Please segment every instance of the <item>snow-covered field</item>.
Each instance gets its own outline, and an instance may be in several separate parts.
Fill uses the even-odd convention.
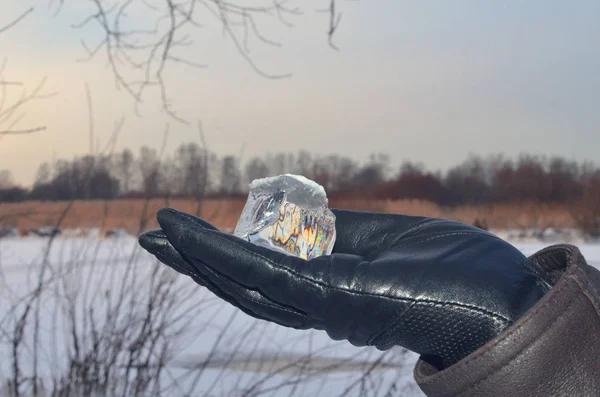
[[[423,396],[411,377],[416,355],[402,349],[380,352],[371,348],[357,348],[344,341],[332,342],[324,332],[294,330],[252,319],[228,304],[217,299],[191,280],[157,264],[153,257],[138,248],[135,237],[122,235],[109,238],[58,236],[50,246],[48,237],[5,237],[0,240],[0,395],[8,394],[6,384],[14,373],[14,358],[18,357],[22,374],[37,374],[46,379],[45,388],[51,388],[50,379],[56,380],[70,371],[68,357],[88,357],[95,347],[104,346],[92,330],[100,330],[112,340],[121,341],[123,351],[136,342],[139,331],[147,326],[144,315],[151,312],[167,338],[157,337],[151,346],[165,346],[169,349],[152,348],[147,362],[156,363],[160,354],[166,364],[157,384],[148,395],[183,396],[188,392],[193,396],[267,395],[272,396],[383,396],[388,395]],[[600,268],[600,243],[585,243],[574,233],[544,232],[495,231],[528,255],[550,244],[562,241],[577,244],[590,263]],[[15,355],[14,336],[26,307],[26,302],[34,302],[29,310],[21,344]],[[43,282],[38,299],[33,299],[41,274]],[[149,302],[162,302],[160,307],[149,310]],[[127,359],[114,365],[127,364]]]

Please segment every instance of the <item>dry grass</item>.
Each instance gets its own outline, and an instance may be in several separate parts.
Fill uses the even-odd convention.
[[[419,200],[387,200],[375,201],[341,200],[332,202],[332,207],[344,208],[418,216],[425,216],[452,219],[466,223],[473,224],[476,219],[484,219],[489,228],[545,228],[549,227],[564,228],[572,228],[577,226],[568,206],[539,203],[513,203],[472,206],[463,206],[451,208],[443,207],[431,202]]]
[[[68,228],[80,228],[97,227],[104,229],[123,228],[133,233],[139,229],[141,219],[147,218],[148,222],[144,229],[158,228],[155,216],[156,212],[162,207],[172,207],[191,213],[196,213],[197,202],[193,200],[177,199],[167,201],[163,199],[151,200],[147,202],[141,199],[128,199],[124,200],[104,201],[75,201],[69,211],[61,223],[61,227]],[[44,226],[55,226],[68,204],[64,202],[25,202],[21,203],[0,205],[0,225],[16,227],[23,231]],[[203,203],[201,215],[220,227],[233,227],[245,203],[240,200],[207,200]]]
[[[540,228],[551,227],[563,228],[577,227],[568,206],[533,203],[520,203],[444,208],[430,202],[415,200],[380,201],[366,200],[331,200],[331,206],[335,208],[343,208],[370,211],[446,218],[472,224],[477,218],[484,219],[490,228]],[[143,216],[145,201],[138,199],[109,201],[76,201],[62,222],[62,227],[72,228],[81,227],[98,227],[104,229],[123,228],[133,233],[140,227],[140,220]],[[63,202],[26,202],[14,204],[0,204],[0,225],[17,227],[22,231],[43,226],[54,226],[68,204]],[[234,228],[244,204],[244,200],[206,200],[203,205],[201,216],[221,228]],[[158,209],[166,206],[192,213],[196,213],[197,201],[182,199],[165,200],[157,199],[148,202],[145,209],[148,222],[146,229],[158,227],[154,216]]]

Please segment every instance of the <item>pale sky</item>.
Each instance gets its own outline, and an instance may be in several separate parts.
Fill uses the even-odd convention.
[[[330,50],[326,40],[327,16],[314,11],[328,4],[328,0],[293,0],[305,13],[290,20],[296,25],[290,29],[272,18],[259,21],[264,35],[283,43],[283,48],[273,48],[255,40],[249,44],[253,61],[268,73],[293,73],[289,79],[269,80],[256,74],[223,35],[209,15],[203,14],[207,27],[189,32],[197,42],[183,54],[210,67],[201,70],[173,63],[165,74],[175,110],[193,123],[202,120],[209,148],[219,154],[238,154],[244,145],[244,158],[267,152],[310,150],[316,153],[338,153],[364,160],[372,152],[387,152],[398,165],[402,160],[422,161],[429,169],[444,169],[466,158],[469,153],[484,154],[502,152],[514,156],[521,152],[556,154],[579,160],[596,160],[600,149],[600,2],[596,0],[578,1],[446,1],[412,2],[396,0],[338,0],[343,17],[334,41],[341,51]],[[86,56],[80,40],[84,38],[92,46],[99,33],[96,28],[77,30],[70,27],[85,16],[87,1],[66,1],[64,10],[55,17],[46,0],[3,0],[0,6],[0,27],[32,4],[37,10],[15,27],[0,36],[0,59],[8,59],[4,79],[22,81],[32,88],[46,75],[46,92],[57,91],[57,96],[28,105],[21,127],[43,124],[49,129],[33,135],[7,136],[0,141],[0,169],[11,169],[17,181],[30,185],[40,162],[82,154],[89,149],[85,82],[89,84],[93,99],[95,135],[101,146],[107,143],[116,120],[126,117],[116,148],[160,147],[166,122],[170,122],[169,149],[198,138],[195,128],[176,123],[159,110],[156,92],[149,91],[137,117],[131,97],[115,88],[114,78],[101,52],[93,62],[76,62]],[[143,20],[145,13],[131,17]]]

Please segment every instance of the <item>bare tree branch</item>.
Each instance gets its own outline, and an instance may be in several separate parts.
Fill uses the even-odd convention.
[[[335,6],[336,4],[336,0],[330,0],[330,4],[329,13],[330,17],[329,21],[328,40],[329,45],[338,51],[338,47],[335,46],[332,41],[335,33],[339,25],[341,18],[342,14],[336,14],[336,10]]]
[[[46,126],[41,126],[22,128],[16,127],[24,118],[26,114],[22,110],[26,105],[37,100],[52,97],[56,93],[45,94],[41,94],[47,78],[43,78],[37,86],[29,93],[20,81],[8,81],[4,79],[4,71],[8,61],[5,59],[0,66],[0,140],[7,135],[19,135],[28,134],[44,130]],[[21,92],[9,95],[9,88],[19,87]],[[16,98],[10,102],[9,97]]]
[[[40,127],[20,130],[0,130],[0,135],[20,135],[29,134],[45,130],[46,129],[45,125]]]
[[[330,0],[329,7],[325,9],[320,9],[316,11],[322,13],[327,13],[329,16],[329,24],[327,32],[328,42],[329,46],[335,50],[340,50],[337,46],[333,44],[333,38],[338,28],[339,24],[341,20],[342,14],[337,12],[336,7],[336,0]]]
[[[250,57],[250,41],[254,39],[270,46],[279,48],[283,45],[260,32],[258,18],[275,18],[286,27],[294,26],[286,19],[303,14],[299,8],[287,6],[292,0],[265,0],[263,5],[249,5],[246,1],[200,0],[157,0],[151,3],[146,0],[88,0],[94,10],[86,17],[71,27],[81,29],[95,23],[102,33],[100,41],[91,45],[85,40],[81,41],[87,56],[79,61],[88,61],[98,56],[103,48],[109,66],[113,73],[117,87],[125,90],[134,101],[136,112],[149,88],[156,88],[164,110],[171,118],[185,124],[190,124],[174,112],[165,72],[170,64],[177,64],[196,69],[208,67],[207,62],[191,58],[191,52],[185,50],[195,42],[190,39],[190,33],[205,27],[197,18],[205,14],[212,16],[222,27],[223,35],[231,40],[235,49],[255,73],[267,79],[281,79],[291,77],[291,73],[275,74],[267,72]],[[332,39],[339,25],[341,15],[335,8],[336,0],[330,0],[329,7],[326,11],[330,13],[329,28],[327,34],[329,45],[335,49]],[[141,14],[147,15],[146,20],[154,21],[154,26],[150,29],[146,26],[137,26],[128,16]]]
[[[1,34],[13,27],[21,21],[34,10],[33,6],[19,16],[16,19],[4,26],[0,27],[0,34]]]

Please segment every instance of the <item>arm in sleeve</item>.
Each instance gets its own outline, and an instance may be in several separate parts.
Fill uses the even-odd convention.
[[[528,259],[543,279],[552,287],[544,297],[521,318],[497,337],[457,363],[441,371],[420,359],[416,365],[414,373],[416,381],[425,394],[430,397],[443,397],[502,396],[507,397],[528,396],[532,397],[551,396],[600,396],[600,272],[587,264],[579,250],[571,245],[554,245],[540,251]]]

